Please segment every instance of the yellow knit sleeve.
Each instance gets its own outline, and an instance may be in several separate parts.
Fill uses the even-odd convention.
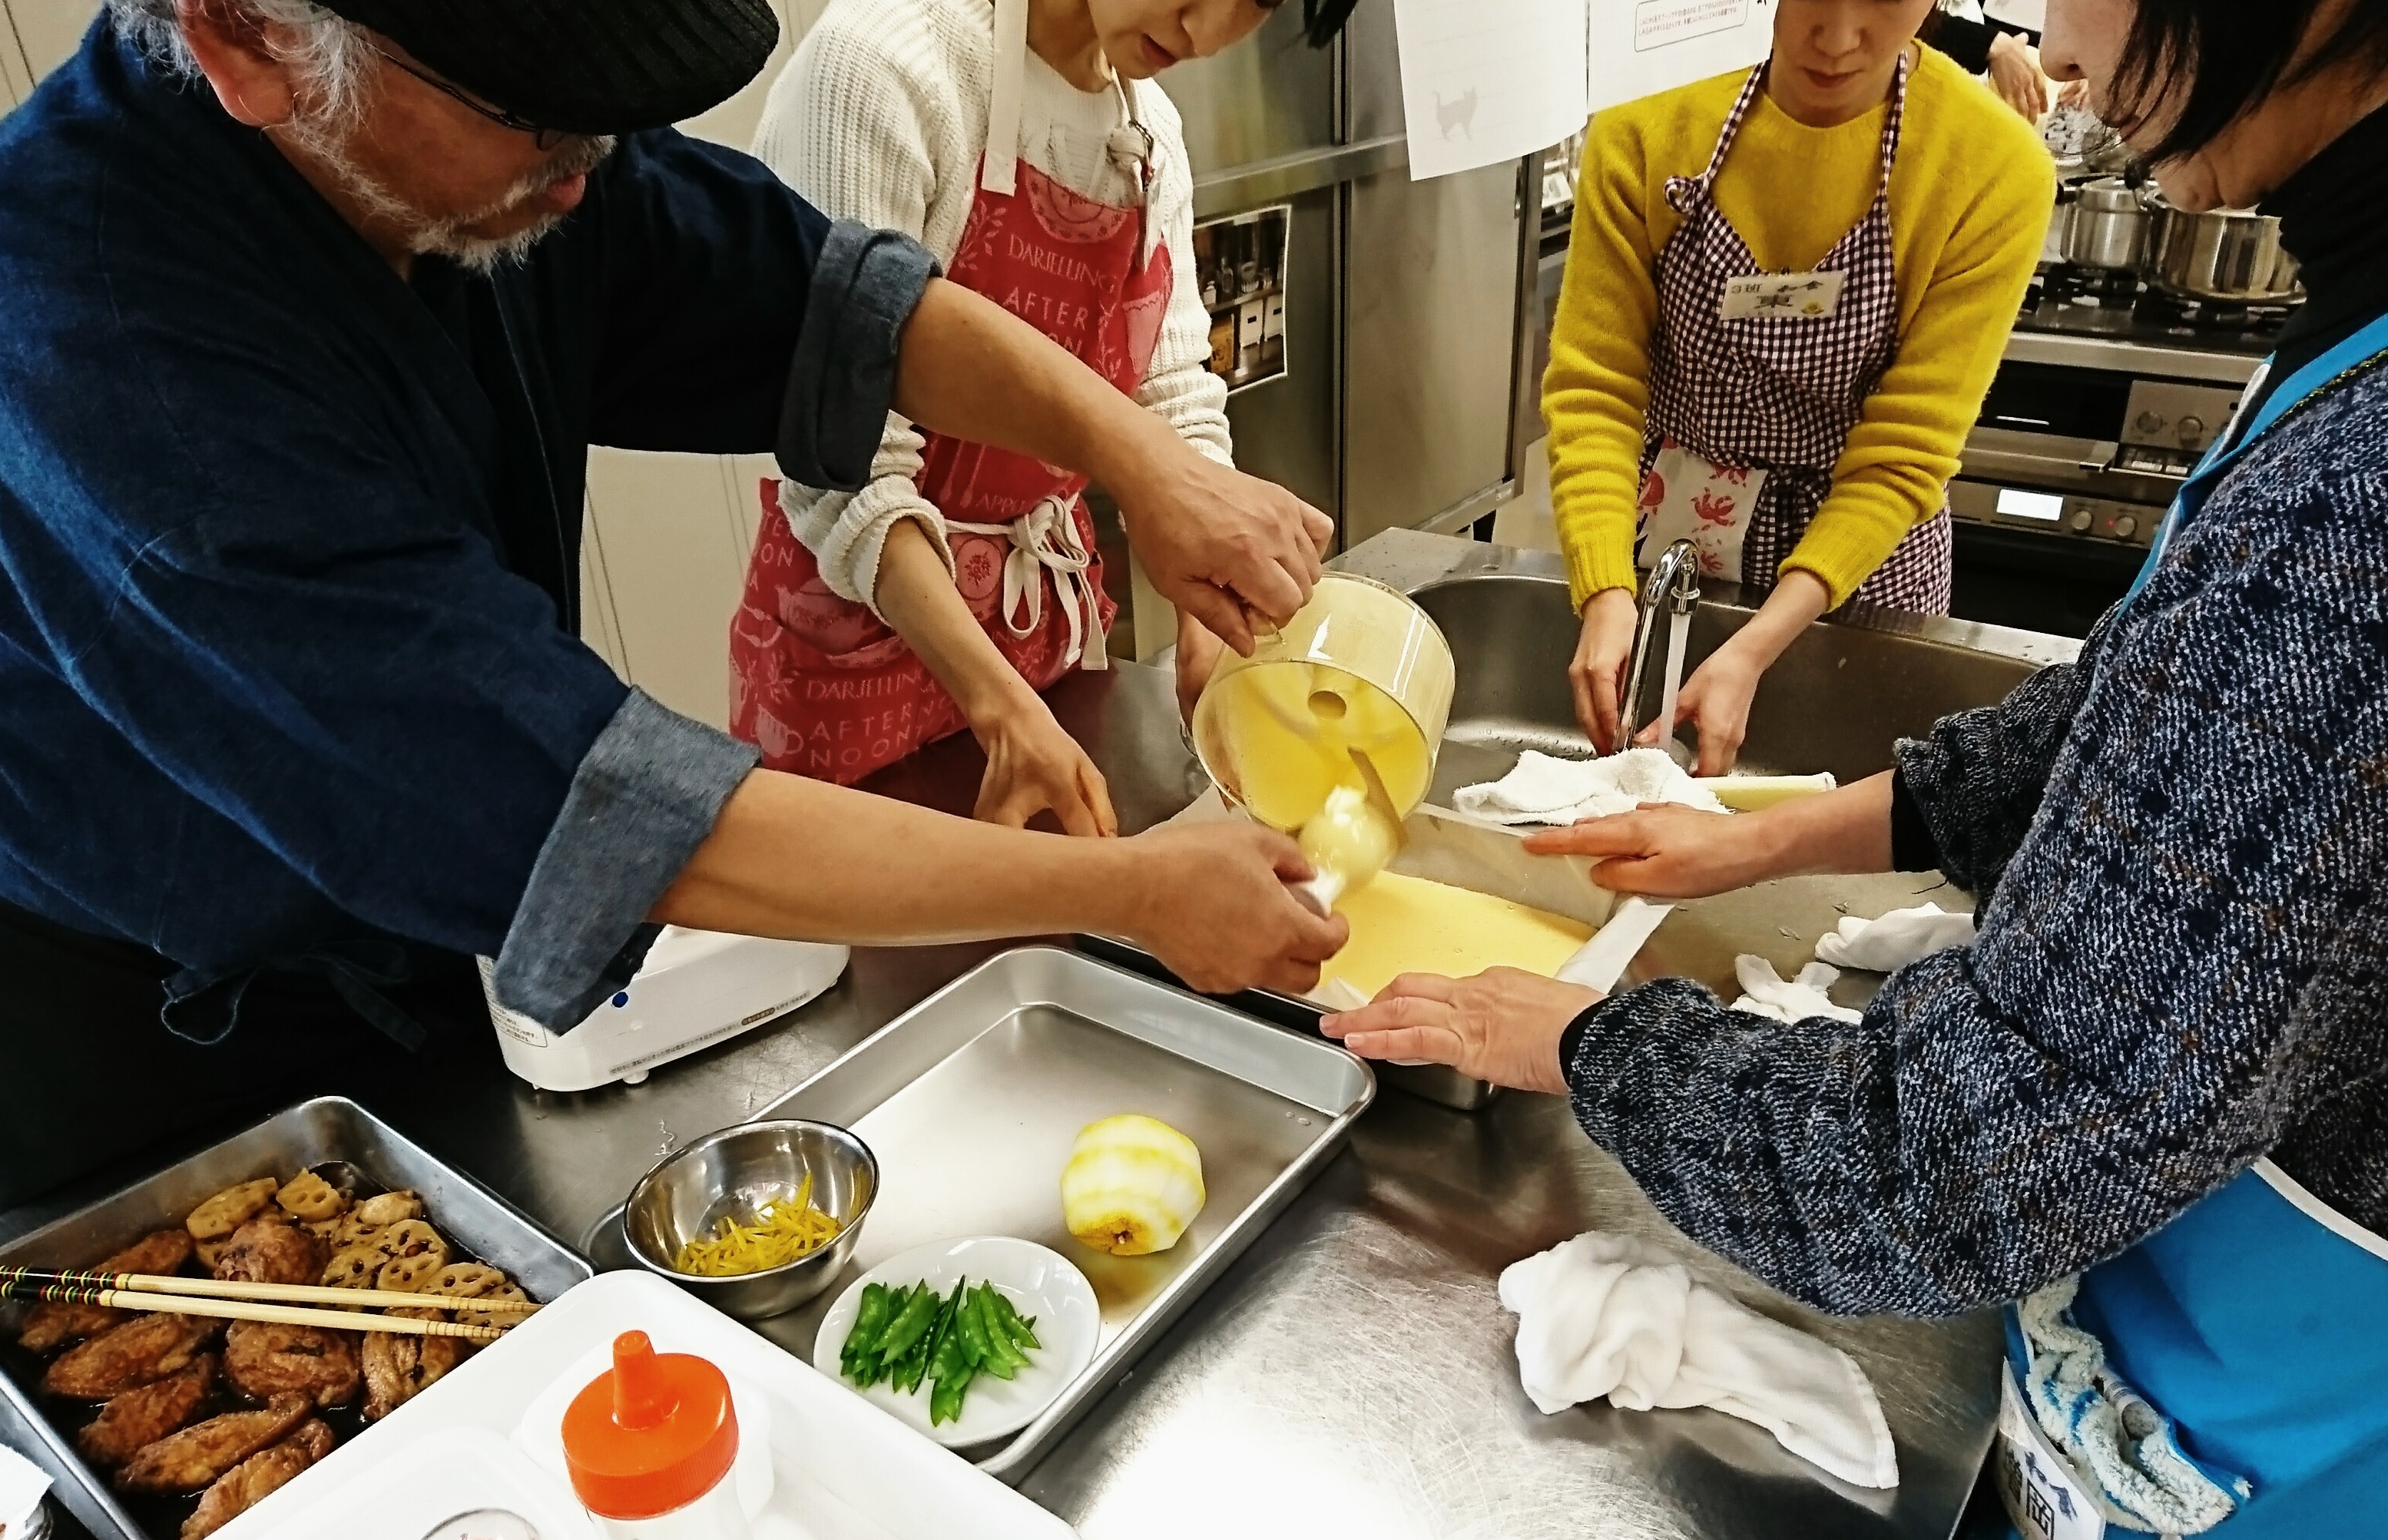
[[[1939,189],[1979,191],[1950,234],[1889,369],[1865,404],[1834,468],[1832,489],[1781,570],[1805,569],[1825,583],[1835,608],[1881,566],[1912,528],[1938,511],[1995,373],[2042,247],[2053,195],[2053,166],[2046,155],[2015,154],[2004,135],[1992,134],[1954,154]]]
[[[1653,237],[1645,210],[1648,178],[1644,146],[1629,110],[1600,113],[1592,122],[1579,181],[1571,242],[1551,338],[1551,360],[1543,386],[1543,408],[1548,433],[1555,519],[1577,610],[1602,589],[1636,586],[1633,554],[1651,348],[1657,316]]]

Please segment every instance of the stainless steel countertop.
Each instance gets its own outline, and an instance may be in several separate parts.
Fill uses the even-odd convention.
[[[1948,1536],[1954,1529],[1992,1431],[2000,1332],[1994,1315],[1945,1322],[1826,1319],[1798,1307],[1677,1236],[1616,1163],[1583,1138],[1561,1099],[1512,1094],[1480,1114],[1457,1114],[1387,1088],[1336,1161],[1023,1484],[1091,1540],[1346,1536]],[[1758,1428],[1711,1412],[1643,1414],[1581,1408],[1545,1419],[1523,1397],[1494,1279],[1505,1265],[1593,1227],[1655,1237],[1729,1292],[1848,1351],[1871,1375],[1898,1441],[1903,1484],[1888,1495],[1841,1487],[1784,1452]],[[662,1151],[765,1105],[997,947],[858,951],[845,981],[803,1011],[630,1086],[573,1095],[537,1092],[497,1073],[429,1101],[367,1104],[576,1244]],[[1128,830],[1147,828],[1188,802],[1202,784],[1181,744],[1168,675],[1134,665],[1070,681],[1052,694],[1061,721],[1093,748]],[[1796,965],[1846,906],[1910,899],[1922,879],[1789,883],[1678,910],[1646,948],[1635,973],[1679,972],[1727,986],[1736,949]],[[1411,535],[1365,549],[1352,565],[1408,583],[1463,570],[1539,570],[1542,559]],[[873,788],[959,811],[969,808],[981,760],[965,734],[883,776]],[[41,1215],[0,1215],[3,1234]]]

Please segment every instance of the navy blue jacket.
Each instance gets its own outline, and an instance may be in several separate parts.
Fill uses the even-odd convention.
[[[830,223],[750,158],[662,131],[630,137],[591,178],[585,204],[525,260],[483,278],[433,260],[401,281],[259,134],[117,38],[103,19],[79,53],[0,128],[0,898],[81,930],[146,945],[206,979],[361,935],[499,957],[501,997],[553,1025],[575,1021],[752,760],[751,751],[631,692],[578,639],[575,587],[587,446],[742,453],[773,449],[794,369],[799,470],[851,485],[874,452],[890,399],[896,334],[931,272],[917,246]]]

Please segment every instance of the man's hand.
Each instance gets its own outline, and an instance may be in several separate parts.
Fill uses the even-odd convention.
[[[1259,986],[1299,995],[1316,986],[1321,964],[1340,949],[1349,937],[1349,923],[1340,916],[1324,920],[1296,899],[1287,884],[1306,881],[1315,874],[1290,838],[1253,824],[1225,823],[1150,833],[1124,843],[1135,860],[1135,918],[1126,938],[1150,950],[1192,988],[1213,994]]]
[[[1591,873],[1595,882],[1612,891],[1670,899],[1698,898],[1734,891],[1777,874],[1771,863],[1779,859],[1768,836],[1776,821],[1759,814],[1721,814],[1675,805],[1645,804],[1635,811],[1537,832],[1527,838],[1524,847],[1531,853],[1591,857],[1598,863]]]
[[[985,751],[988,761],[973,816],[981,821],[1023,829],[1039,811],[1051,810],[1069,835],[1109,838],[1117,834],[1118,823],[1104,779],[1082,747],[1061,728],[1041,697],[1025,693],[1023,699],[984,722],[972,721],[972,731]]]
[[[1603,756],[1622,749],[1620,719],[1624,679],[1638,622],[1637,600],[1632,589],[1613,588],[1595,594],[1586,602],[1578,648],[1569,667],[1569,681],[1578,721]]]
[[[1255,630],[1282,626],[1305,604],[1322,571],[1322,556],[1333,538],[1332,520],[1282,488],[1217,464],[1190,448],[1155,416],[1159,437],[1124,469],[1103,478],[1118,503],[1128,540],[1158,592],[1245,656],[1253,649]]]
[[[1365,1009],[1324,1018],[1322,1030],[1365,1058],[1445,1063],[1469,1077],[1524,1090],[1564,1093],[1569,1088],[1558,1055],[1559,1041],[1573,1019],[1603,999],[1601,992],[1515,969],[1497,968],[1463,981],[1429,974],[1403,974]]]

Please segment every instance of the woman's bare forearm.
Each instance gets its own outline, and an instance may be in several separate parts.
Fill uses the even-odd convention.
[[[1744,834],[1760,844],[1768,878],[1797,875],[1875,873],[1892,870],[1891,818],[1893,772],[1886,771],[1821,795],[1795,799],[1758,813],[1741,815]]]
[[[1007,659],[970,609],[931,541],[916,520],[904,517],[890,528],[879,565],[875,603],[881,613],[960,706],[974,728],[1035,699],[1035,692]]]

